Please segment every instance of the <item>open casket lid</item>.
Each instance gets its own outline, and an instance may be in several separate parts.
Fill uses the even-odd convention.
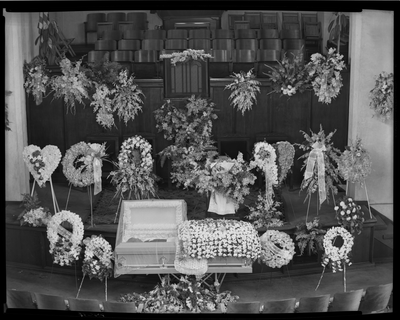
[[[161,240],[161,241],[172,242],[177,236],[178,231],[177,226],[183,221],[187,220],[187,206],[185,200],[172,200],[151,199],[147,200],[126,200],[122,201],[118,226],[116,242],[116,251],[126,246],[126,243],[138,243]]]

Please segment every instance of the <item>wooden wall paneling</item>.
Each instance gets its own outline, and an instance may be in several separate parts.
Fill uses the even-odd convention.
[[[232,80],[226,79],[222,80],[211,81],[211,100],[215,103],[218,110],[217,114],[218,118],[214,123],[215,131],[215,137],[217,138],[224,135],[230,135],[236,133],[236,121],[235,123],[236,110],[230,105],[229,96],[232,92],[229,90],[224,90],[226,85],[230,84]]]
[[[117,128],[113,127],[111,130],[103,128],[101,125],[96,122],[96,115],[93,111],[93,107],[90,105],[90,101],[84,100],[85,105],[81,104],[77,104],[75,107],[75,113],[73,113],[64,106],[65,118],[65,141],[66,149],[68,149],[73,145],[81,141],[86,141],[87,135],[94,135],[108,133],[106,134],[119,136],[119,132],[121,124],[117,116],[115,118],[115,123]]]
[[[273,121],[272,124],[272,131],[284,133],[289,139],[289,143],[302,143],[304,139],[300,129],[308,133],[310,125],[311,99],[311,92],[305,92],[303,93],[298,93],[288,99],[286,96],[281,96],[275,93],[271,94],[272,116]],[[303,178],[303,171],[300,170],[303,163],[302,160],[297,160],[303,153],[296,148],[293,170],[293,182],[294,186],[299,186]]]
[[[6,254],[6,260],[9,262],[16,262],[28,265],[33,265],[44,266],[43,257],[44,248],[42,247],[43,243],[42,240],[43,235],[39,228],[38,229],[30,227],[17,225],[7,229]]]
[[[40,105],[36,105],[31,94],[27,100],[27,112],[28,134],[28,145],[33,144],[43,148],[47,145],[54,145],[59,148],[62,156],[65,154],[64,136],[65,130],[63,121],[64,117],[63,102],[61,99],[53,99],[53,94],[43,99],[43,101]],[[60,164],[55,171],[52,176],[53,181],[63,180],[64,176],[62,172],[62,166]]]
[[[263,84],[260,88],[260,93],[257,94],[257,104],[253,105],[252,109],[249,113],[250,117],[249,124],[250,130],[249,134],[254,138],[254,144],[256,141],[256,136],[263,133],[267,133],[272,131],[272,114],[271,95],[267,95],[271,91],[269,85]]]
[[[343,84],[341,91],[337,97],[332,100],[330,104],[326,104],[318,102],[318,98],[312,90],[311,102],[312,106],[311,113],[311,123],[310,128],[315,132],[319,132],[321,124],[326,135],[327,135],[337,129],[336,133],[333,135],[332,140],[334,147],[338,148],[339,150],[344,151],[345,146],[347,146],[348,132],[349,99],[349,84],[350,72],[342,72]]]

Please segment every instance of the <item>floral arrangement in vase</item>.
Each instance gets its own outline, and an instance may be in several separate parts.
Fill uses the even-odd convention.
[[[252,168],[243,160],[243,156],[240,151],[236,159],[231,159],[227,157],[221,157],[217,159],[207,159],[205,165],[194,164],[194,168],[190,175],[190,184],[194,186],[197,191],[202,194],[205,193],[210,194],[219,193],[233,200],[236,211],[240,204],[244,202],[245,198],[250,192],[250,185],[253,185],[256,179],[255,175],[251,171]],[[229,165],[229,169],[225,168],[227,163]]]
[[[212,131],[213,121],[218,118],[215,112],[215,104],[208,100],[192,95],[187,101],[186,105],[180,108],[173,105],[171,101],[167,100],[160,108],[154,111],[158,132],[163,132],[164,139],[174,142],[160,152],[162,166],[167,158],[172,159],[172,166],[171,175],[172,181],[185,187],[193,187],[191,180],[192,170],[199,165],[203,165],[207,158],[217,155],[215,151],[211,151],[214,142],[212,139]]]
[[[381,72],[377,77],[375,81],[375,86],[370,92],[370,106],[374,111],[375,115],[384,122],[391,118],[392,118],[394,109],[394,77],[393,73]]]
[[[84,275],[88,275],[90,279],[96,278],[102,281],[107,278],[112,277],[113,273],[113,266],[112,261],[114,258],[113,252],[110,244],[100,235],[93,235],[90,237],[88,237],[83,240],[83,244],[85,247],[84,256],[82,266],[82,271]]]
[[[351,234],[358,235],[363,231],[364,214],[362,210],[360,205],[359,205],[350,197],[345,196],[344,198],[339,200],[339,205],[334,207],[336,214],[336,218],[340,226],[341,226],[350,232]]]
[[[233,82],[225,86],[224,90],[228,89],[232,91],[229,97],[232,106],[235,107],[242,112],[243,116],[246,110],[251,110],[254,103],[257,103],[256,95],[260,92],[260,81],[255,80],[255,76],[253,73],[253,69],[251,69],[246,73],[240,70],[240,73],[234,73],[230,76],[233,78]]]
[[[296,226],[296,230],[294,234],[295,235],[295,239],[300,250],[300,255],[303,255],[307,248],[308,255],[315,254],[319,252],[324,250],[323,245],[323,240],[325,233],[326,235],[326,230],[322,229],[319,223],[319,220],[316,216],[313,220]]]
[[[135,293],[124,294],[119,298],[118,302],[135,303],[138,312],[151,313],[165,313],[192,312],[197,313],[203,311],[214,311],[220,308],[222,304],[225,308],[227,303],[237,301],[239,297],[231,294],[231,291],[218,292],[213,285],[207,286],[196,280],[196,278],[188,276],[181,276],[178,283],[172,283],[165,277],[161,277],[161,283],[155,286],[153,290],[141,294]]]
[[[363,147],[361,138],[357,137],[355,141],[345,148],[344,152],[343,152],[338,160],[338,169],[340,174],[343,179],[349,182],[354,183],[359,183],[362,185],[371,172],[371,167],[372,165],[370,156],[367,150]]]
[[[286,95],[290,97],[298,92],[302,93],[303,92],[311,89],[311,80],[308,75],[304,62],[303,53],[295,56],[292,52],[293,58],[290,59],[285,53],[281,61],[277,61],[279,66],[275,67],[267,65],[266,66],[271,69],[271,72],[266,74],[272,82],[271,86],[273,90],[268,94],[273,93],[279,93],[282,95]]]
[[[162,54],[160,55],[160,59],[171,59],[171,63],[174,67],[178,63],[183,63],[187,62],[191,60],[201,60],[205,61],[205,59],[210,58],[212,58],[212,56],[204,51],[205,50],[200,50],[188,49],[181,52],[174,52],[170,54]]]
[[[311,131],[311,135],[306,134],[303,130],[302,132],[306,140],[301,144],[295,144],[298,148],[306,152],[297,159],[305,159],[301,169],[305,169],[305,173],[300,188],[302,190],[306,190],[307,194],[305,200],[311,197],[312,193],[318,190],[320,206],[326,199],[329,204],[329,191],[331,191],[333,195],[337,194],[337,188],[334,183],[339,183],[339,174],[337,169],[335,166],[339,160],[340,150],[334,147],[331,139],[336,131],[332,132],[327,135],[326,136],[320,124],[320,130],[317,134]]]
[[[331,103],[331,100],[337,97],[340,92],[341,87],[343,86],[342,81],[341,72],[345,67],[343,60],[343,55],[336,53],[334,48],[330,48],[326,57],[318,53],[311,54],[310,62],[307,64],[306,69],[309,75],[312,79],[312,87],[316,96],[318,97],[318,101],[327,104]]]

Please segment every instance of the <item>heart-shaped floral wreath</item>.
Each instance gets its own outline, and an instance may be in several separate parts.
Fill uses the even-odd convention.
[[[61,153],[57,146],[51,145],[47,145],[42,149],[35,145],[29,145],[24,148],[22,155],[23,155],[23,159],[27,166],[29,171],[33,177],[40,187],[44,187],[46,183],[50,179],[52,174],[58,166],[60,162],[61,158]]]

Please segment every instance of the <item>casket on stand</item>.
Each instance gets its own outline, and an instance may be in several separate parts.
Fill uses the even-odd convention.
[[[177,236],[177,227],[180,222],[187,220],[187,206],[185,200],[166,200],[153,199],[149,200],[132,200],[122,201],[116,240],[114,277],[124,274],[160,274],[177,273],[174,267],[174,262],[176,251],[175,241]]]

